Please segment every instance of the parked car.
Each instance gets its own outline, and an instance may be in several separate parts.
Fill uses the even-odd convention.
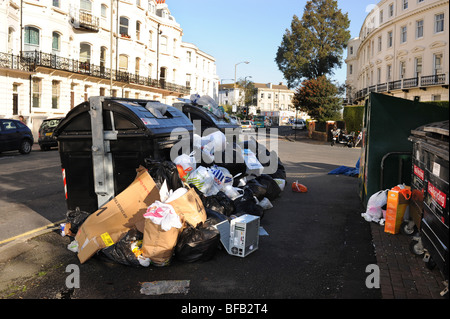
[[[23,154],[27,154],[31,152],[32,147],[34,139],[31,130],[23,123],[17,120],[11,119],[0,119],[0,152],[17,150]]]
[[[56,139],[53,135],[54,130],[55,130],[59,123],[63,118],[61,117],[59,118],[55,118],[45,119],[42,123],[39,129],[38,143],[42,151],[44,151],[48,150],[52,147],[57,147],[58,143]]]
[[[242,131],[251,131],[252,127],[253,127],[252,123],[253,122],[248,120],[245,120],[241,121],[241,127]]]
[[[298,120],[294,120],[292,125],[292,129],[297,130],[297,129],[302,130],[306,129],[306,124],[305,120],[301,119],[296,119]]]

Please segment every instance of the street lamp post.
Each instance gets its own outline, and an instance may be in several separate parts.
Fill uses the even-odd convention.
[[[251,63],[248,61],[241,61],[243,62],[239,62],[235,64],[235,75],[234,84],[233,99],[234,103],[237,99],[236,98],[236,90],[237,86],[236,82],[237,82],[236,76],[237,72],[237,65],[244,63],[247,64]]]
[[[248,61],[243,61],[241,62],[240,62],[236,64],[235,65],[235,74],[234,85],[235,90],[236,88],[236,81],[237,65],[244,63],[247,64],[251,63]]]

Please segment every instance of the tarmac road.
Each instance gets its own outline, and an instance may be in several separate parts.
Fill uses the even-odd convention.
[[[329,171],[341,165],[354,166],[359,157],[359,149],[337,148],[324,143],[292,142],[279,139],[278,144],[278,153],[285,166],[287,174],[287,186],[281,196],[273,202],[274,207],[266,212],[260,224],[270,235],[260,237],[259,249],[244,258],[229,256],[223,249],[218,251],[214,258],[206,262],[184,263],[174,260],[170,266],[164,267],[134,268],[96,257],[81,265],[75,253],[66,249],[71,240],[54,232],[49,232],[25,241],[17,240],[0,247],[0,297],[9,299],[28,298],[51,299],[167,299],[180,301],[171,311],[179,313],[189,300],[197,306],[211,299],[222,304],[227,300],[326,299],[381,299],[380,289],[367,289],[365,282],[367,265],[376,263],[369,224],[360,215],[363,209],[357,195],[358,183],[356,178],[339,175],[326,175]],[[189,293],[157,296],[148,296],[140,293],[141,283],[166,280],[190,280]],[[66,280],[71,273],[66,271],[67,265],[76,265],[80,274],[80,288],[67,289]],[[297,180],[309,188],[307,193],[295,193],[290,190],[290,185]]]

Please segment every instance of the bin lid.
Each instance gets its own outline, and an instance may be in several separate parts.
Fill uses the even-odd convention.
[[[226,128],[230,128],[232,129],[241,127],[236,123],[231,122],[225,118],[220,118],[208,110],[204,108],[190,103],[179,102],[173,104],[178,110],[182,111],[185,115],[191,119],[191,121],[196,120],[202,120],[202,126],[213,127],[223,130]]]
[[[114,128],[118,132],[118,136],[125,135],[169,136],[175,130],[181,130],[190,134],[193,130],[193,126],[190,120],[179,110],[174,107],[160,103],[159,101],[133,99],[113,98],[105,97],[102,104],[103,112],[103,123],[105,131],[112,130],[111,113],[112,111]],[[73,108],[60,123],[55,131],[55,135],[59,137],[69,136],[67,135],[87,136],[91,136],[90,102],[86,101]]]

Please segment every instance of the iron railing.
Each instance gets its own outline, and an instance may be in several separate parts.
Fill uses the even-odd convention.
[[[103,79],[111,79],[111,75],[113,81],[140,85],[169,91],[185,95],[189,95],[190,91],[188,87],[181,85],[168,82],[162,79],[158,81],[149,77],[118,70],[111,71],[111,69],[93,64],[88,61],[80,61],[59,56],[55,54],[46,53],[39,51],[23,51],[21,56],[16,56],[4,53],[0,53],[0,67],[12,69],[16,69],[35,72],[37,67],[41,67],[65,71],[78,74],[82,74]]]
[[[425,88],[429,86],[448,85],[447,78],[446,74],[438,74],[436,75],[424,76],[412,78],[404,79],[382,83],[365,88],[362,89],[356,92],[353,98],[357,100],[363,99],[368,93],[373,92],[390,92],[394,90],[406,90],[414,88]]]

